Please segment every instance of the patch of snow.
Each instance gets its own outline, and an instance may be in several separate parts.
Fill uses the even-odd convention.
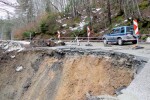
[[[66,18],[61,19],[64,20],[66,20]]]
[[[95,8],[91,9],[94,11],[91,12],[95,13],[99,12],[101,9],[102,8],[93,9]]]
[[[117,15],[117,13],[116,13],[112,15],[110,16],[113,17]]]
[[[123,21],[125,22],[129,21],[127,20],[127,19]]]
[[[80,22],[79,26],[82,28],[87,24],[84,22]]]
[[[104,31],[99,32],[102,33],[104,33]]]
[[[62,20],[55,20],[59,23],[62,23]]]
[[[132,18],[133,17],[129,17],[130,21]]]
[[[12,55],[11,58],[14,59],[15,57],[15,55]]]
[[[96,11],[100,11],[101,9],[102,8],[97,8]]]
[[[69,27],[69,29],[72,29],[72,27]]]
[[[15,41],[15,42],[25,45],[30,45],[30,42],[26,41]]]
[[[102,12],[98,13],[101,14],[102,14]]]
[[[17,50],[19,50],[22,49],[20,50],[24,49],[21,45],[21,44],[15,42],[11,42],[8,44],[8,48],[7,51],[9,52]]]
[[[146,40],[146,42],[150,43],[150,38],[149,36]]]
[[[64,27],[65,27],[68,25],[66,24],[61,25]]]
[[[74,31],[79,29],[79,27],[74,27],[76,28],[71,28],[70,30]]]
[[[20,50],[19,48],[17,52],[20,52],[24,50],[24,48],[20,48]]]
[[[119,26],[121,24],[117,24],[114,26]]]
[[[86,19],[88,17],[86,16],[81,16],[82,19]]]
[[[93,13],[97,13],[97,11],[92,11]]]
[[[89,23],[81,22],[78,24],[77,23],[78,26],[73,28],[71,27],[68,28],[73,31],[76,30],[81,30],[85,27],[84,26],[88,24]]]
[[[23,70],[23,66],[19,66],[16,68],[16,72],[21,72]]]
[[[69,19],[71,19],[71,17],[66,17]]]
[[[97,8],[92,8],[92,10],[95,10]]]
[[[31,42],[21,41],[4,41],[2,42],[0,47],[8,52],[19,50],[24,50],[25,49],[24,45],[29,45],[30,43]]]
[[[105,31],[109,30],[110,29],[106,28]]]
[[[62,31],[62,34],[65,34],[66,32],[66,30]]]

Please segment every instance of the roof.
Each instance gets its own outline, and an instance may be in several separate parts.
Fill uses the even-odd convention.
[[[112,28],[115,29],[116,29],[124,27],[134,27],[132,25],[130,26],[123,26]]]

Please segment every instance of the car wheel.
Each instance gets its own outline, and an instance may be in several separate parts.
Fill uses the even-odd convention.
[[[103,43],[105,44],[109,44],[108,43],[106,39],[103,39]]]
[[[123,45],[123,42],[121,38],[119,38],[118,41],[118,45]]]
[[[137,40],[132,42],[133,44],[137,44]]]

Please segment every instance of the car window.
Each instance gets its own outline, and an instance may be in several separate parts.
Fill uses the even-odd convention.
[[[112,34],[114,34],[115,30],[116,29],[111,30],[110,34],[111,33]]]
[[[115,33],[119,33],[120,31],[119,27],[118,29],[115,29]]]
[[[131,27],[127,27],[126,30],[126,32],[132,32],[133,30],[133,28]]]
[[[131,27],[127,27],[126,29],[126,33],[128,33],[132,34],[133,32],[133,28]]]
[[[121,33],[124,33],[125,31],[124,27],[121,28]]]

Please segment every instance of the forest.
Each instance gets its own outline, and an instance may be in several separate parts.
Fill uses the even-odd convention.
[[[141,37],[143,40],[146,38],[147,34],[150,34],[150,0],[17,0],[16,3],[11,3],[10,1],[4,0],[0,0],[0,3],[2,6],[0,6],[0,11],[6,12],[7,16],[4,18],[0,18],[0,38],[3,39],[27,39],[31,36],[30,35],[34,38],[47,38],[56,37],[56,34],[58,30],[60,31],[63,37],[73,37],[78,36],[83,37],[87,35],[86,30],[87,32],[86,27],[89,26],[92,31],[92,37],[95,37],[100,36],[106,33],[113,28],[118,26],[127,25],[133,25],[133,19],[137,19],[139,23],[139,26]],[[13,13],[3,8],[3,6],[6,6],[10,7],[15,9],[15,12]]]

